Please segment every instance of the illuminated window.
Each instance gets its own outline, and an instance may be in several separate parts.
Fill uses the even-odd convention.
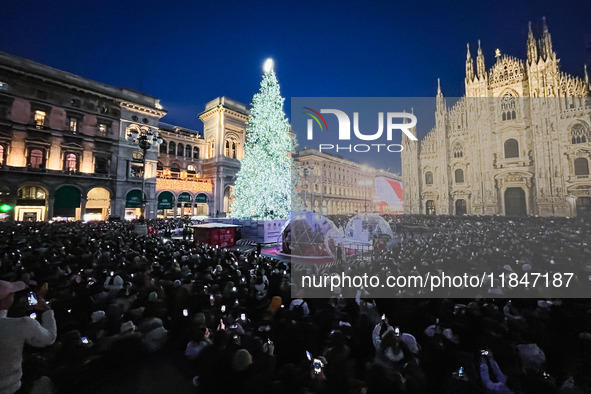
[[[34,121],[37,127],[43,127],[45,124],[46,116],[46,112],[44,111],[36,110],[35,113],[34,117]]]
[[[4,145],[0,144],[0,165],[4,165],[5,155],[5,149]]]
[[[187,173],[188,177],[194,178],[196,175],[196,170],[195,166],[191,165],[188,165],[187,168]]]
[[[44,190],[42,188],[34,186],[24,186],[19,189],[17,194],[19,199],[32,199],[45,200],[46,198],[46,194]]]
[[[106,124],[102,123],[101,122],[98,126],[99,134],[102,136],[106,136],[108,131],[108,126]]]
[[[32,149],[29,154],[28,160],[29,158],[28,166],[31,168],[44,168],[44,150],[40,149]]]
[[[74,117],[70,117],[69,120],[69,131],[73,133],[76,133],[78,130],[78,119]]]
[[[130,162],[130,175],[131,177],[142,178],[144,177],[144,168],[143,163],[140,163]]]
[[[77,171],[78,163],[78,159],[76,154],[72,153],[67,153],[65,156],[65,170],[68,171]]]

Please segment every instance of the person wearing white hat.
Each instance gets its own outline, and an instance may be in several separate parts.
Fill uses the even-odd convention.
[[[12,394],[21,388],[22,366],[22,352],[25,343],[37,347],[44,347],[53,344],[57,335],[56,323],[53,312],[44,300],[44,295],[46,288],[37,295],[38,303],[32,308],[38,312],[42,312],[40,324],[35,318],[28,317],[14,318],[7,317],[8,310],[14,302],[14,293],[26,288],[25,282],[9,282],[0,280],[0,394]]]

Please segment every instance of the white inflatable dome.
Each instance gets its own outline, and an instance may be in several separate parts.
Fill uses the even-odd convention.
[[[394,238],[394,235],[389,224],[378,214],[369,212],[368,212],[358,214],[349,220],[345,230],[345,237],[348,241],[352,241],[364,243],[372,243],[377,238],[388,241]]]
[[[286,224],[281,234],[282,253],[298,256],[320,257],[335,256],[337,247],[343,241],[338,229],[332,221],[320,214],[308,211],[292,213],[290,219]]]

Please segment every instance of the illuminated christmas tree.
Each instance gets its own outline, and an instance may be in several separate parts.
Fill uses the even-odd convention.
[[[287,219],[292,206],[292,189],[297,177],[292,176],[293,160],[291,156],[295,143],[289,132],[289,124],[283,109],[284,99],[280,93],[280,87],[273,68],[273,61],[269,58],[264,64],[264,73],[259,92],[254,95],[251,105],[251,111],[246,130],[245,156],[241,163],[241,168],[237,175],[231,214],[232,218]],[[293,193],[295,199],[298,193]]]

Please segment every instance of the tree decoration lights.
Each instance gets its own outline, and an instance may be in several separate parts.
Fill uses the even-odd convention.
[[[232,218],[287,219],[291,209],[293,160],[290,153],[294,150],[295,143],[289,132],[289,124],[283,109],[284,99],[280,93],[280,87],[274,71],[273,59],[267,59],[263,67],[264,73],[260,86],[259,92],[254,95],[251,105],[251,111],[246,130],[245,156],[241,163],[241,168],[237,175],[231,214]]]

